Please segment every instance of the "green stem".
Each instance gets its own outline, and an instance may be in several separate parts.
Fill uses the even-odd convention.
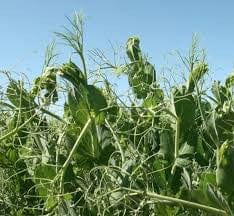
[[[115,133],[113,129],[107,120],[105,118],[105,121],[111,132],[116,142],[119,149],[121,155],[122,165],[124,164],[125,160],[124,154],[121,144],[118,139],[118,138]]]
[[[54,118],[64,123],[68,123],[66,121],[57,115],[41,107],[39,107],[40,110],[46,114],[49,115]]]
[[[216,133],[216,135],[215,139],[209,131],[208,128],[207,121],[203,112],[201,105],[200,95],[201,95],[197,85],[197,83],[195,83],[195,89],[198,96],[199,96],[197,100],[198,106],[201,116],[202,119],[207,131],[210,138],[216,146],[218,149],[219,143],[216,138],[218,137]]]
[[[1,137],[0,138],[0,142],[4,140],[17,133],[19,129],[20,129],[27,125],[38,113],[36,111],[35,114],[30,117],[29,119],[19,126],[18,126],[14,129],[8,133],[4,135]]]
[[[91,122],[91,118],[89,118],[82,130],[77,139],[70,153],[62,167],[61,170],[62,171],[60,185],[60,192],[62,192],[63,188],[64,175],[65,175],[67,168],[71,161],[72,157],[76,151],[80,143],[80,142],[89,126]]]
[[[18,126],[14,129],[8,133],[4,135],[1,138],[0,136],[0,141],[4,141],[2,140],[6,139],[11,136],[17,133],[18,130],[22,128],[26,125],[37,115],[39,111],[41,111],[57,119],[58,120],[64,122],[62,123],[67,123],[67,122],[63,120],[63,119],[47,110],[43,108],[38,106],[37,104],[36,106],[38,109],[38,111],[33,114],[29,119],[19,126]]]
[[[85,60],[83,54],[84,53],[80,53],[80,56],[83,67],[85,77],[86,83],[87,81],[87,72]]]
[[[209,206],[200,204],[193,202],[188,201],[176,198],[162,195],[160,195],[156,193],[148,192],[137,190],[132,189],[128,188],[121,188],[120,190],[122,189],[130,192],[138,194],[145,195],[149,197],[158,199],[160,200],[169,201],[177,205],[182,205],[189,208],[199,209],[212,213],[216,215],[228,215],[226,211],[222,210]]]
[[[176,121],[176,125],[175,140],[175,159],[178,157],[179,153],[180,138],[181,121],[180,117],[179,119],[178,117]]]

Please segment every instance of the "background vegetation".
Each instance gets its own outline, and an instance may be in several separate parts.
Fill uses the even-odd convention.
[[[174,86],[165,78],[163,82],[159,80],[154,67],[140,49],[140,40],[136,37],[130,37],[126,44],[126,61],[119,65],[113,63],[99,50],[93,51],[93,57],[98,64],[98,69],[92,72],[87,67],[83,41],[83,19],[77,14],[70,22],[70,28],[65,28],[64,33],[56,33],[60,39],[73,49],[79,58],[76,64],[73,58],[60,65],[54,61],[56,55],[53,43],[48,46],[42,73],[31,85],[23,79],[15,80],[10,72],[2,71],[1,76],[7,78],[9,85],[1,90],[0,114],[0,211],[1,215],[150,215],[232,215],[234,208],[234,114],[233,97],[234,75],[230,74],[225,83],[214,81],[208,88],[204,81],[209,69],[203,51],[198,48],[195,38],[187,57],[179,56],[188,71],[182,83]],[[130,94],[125,96],[126,101],[117,94],[107,74],[111,70],[121,76],[128,76]],[[58,114],[53,105],[63,103],[63,114]]]

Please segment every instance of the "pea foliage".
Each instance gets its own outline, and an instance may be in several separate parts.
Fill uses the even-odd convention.
[[[52,61],[56,55],[53,51],[54,44],[48,46],[45,62],[42,73],[29,87],[21,80],[14,79],[9,72],[2,72],[2,76],[8,77],[8,86],[1,91],[0,110],[0,211],[1,215],[93,215],[201,215],[234,215],[234,114],[233,97],[234,75],[230,74],[224,83],[214,81],[208,91],[204,88],[203,82],[209,71],[209,67],[203,55],[198,52],[194,42],[187,58],[183,58],[187,71],[186,81],[180,85],[172,86],[168,91],[164,89],[153,64],[149,61],[140,48],[140,41],[138,37],[130,37],[126,44],[126,61],[120,65],[108,62],[104,58],[96,71],[98,80],[90,79],[92,74],[88,68],[84,50],[83,21],[79,15],[75,15],[73,20],[70,20],[71,28],[66,28],[64,33],[56,33],[57,37],[73,49],[79,60],[70,59],[62,64],[56,64]],[[111,71],[120,71],[119,76],[127,76],[131,93],[128,102],[122,101],[105,75]],[[60,115],[52,107],[59,102],[62,103],[63,111]],[[61,95],[66,98],[60,101]]]

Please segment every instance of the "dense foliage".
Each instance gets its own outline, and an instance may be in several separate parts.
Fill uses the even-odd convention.
[[[155,68],[141,51],[139,37],[129,37],[126,47],[127,60],[121,65],[110,64],[99,52],[100,68],[96,71],[99,79],[90,79],[91,74],[87,67],[83,44],[83,21],[77,14],[71,22],[72,28],[63,33],[57,33],[58,37],[71,47],[80,58],[80,64],[71,59],[60,65],[54,63],[53,44],[48,47],[43,73],[35,80],[32,86],[26,86],[22,80],[16,80],[7,72],[1,72],[8,80],[8,87],[1,92],[0,111],[0,215],[147,215],[232,215],[234,210],[234,114],[233,97],[234,75],[230,75],[224,84],[218,81],[213,83],[210,89],[204,89],[203,81],[208,71],[208,66],[203,55],[197,51],[194,43],[187,58],[182,59],[188,70],[188,77],[186,83],[172,87],[169,92],[161,87],[162,83],[157,78]],[[107,70],[119,71],[121,76],[127,76],[132,94],[127,97],[127,102],[119,97],[105,75]],[[58,102],[63,103],[63,112],[60,116],[52,106]],[[61,99],[63,94],[66,99]]]

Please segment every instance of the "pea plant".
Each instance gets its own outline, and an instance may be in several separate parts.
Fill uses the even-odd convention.
[[[84,47],[83,20],[77,13],[70,22],[71,26],[62,33],[56,33],[57,37],[70,47],[79,58],[79,62],[71,58],[63,64],[55,64],[54,44],[48,45],[42,74],[35,79],[32,85],[27,85],[23,79],[19,80],[15,79],[10,72],[2,71],[1,73],[8,81],[7,87],[1,89],[0,112],[0,215],[91,215],[166,215],[233,215],[234,207],[234,111],[233,100],[234,74],[230,74],[223,83],[215,80],[207,90],[204,86],[204,81],[209,71],[208,63],[194,41],[187,57],[180,57],[187,70],[187,77],[185,83],[173,85],[168,91],[162,87],[163,83],[159,79],[154,66],[142,51],[138,37],[130,37],[126,44],[126,60],[120,65],[112,63],[98,51],[95,56],[100,63],[95,72],[90,72]],[[118,71],[120,76],[127,76],[131,93],[123,100],[116,92],[107,75],[111,71]],[[54,106],[62,103],[62,112],[58,112]]]

